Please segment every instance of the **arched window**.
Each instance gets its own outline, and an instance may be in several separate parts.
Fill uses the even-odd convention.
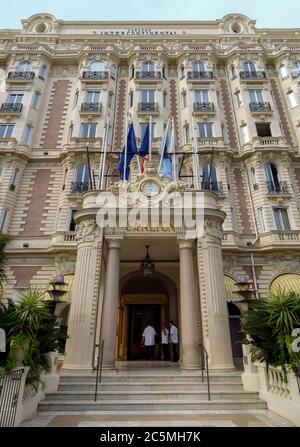
[[[96,72],[100,72],[104,71],[104,63],[101,61],[93,61],[92,63],[91,61],[90,68],[89,66],[90,70],[91,71]]]
[[[39,78],[42,80],[45,80],[47,72],[47,67],[48,66],[44,65],[40,68],[39,74]]]
[[[203,172],[202,189],[208,189],[214,191],[218,191],[217,171],[216,170],[215,166],[210,164],[208,164],[203,167]]]
[[[117,69],[115,65],[112,65],[110,69],[110,75],[111,79],[115,80],[116,78]]]
[[[89,188],[90,177],[89,176],[89,169],[88,164],[82,164],[77,167],[75,177],[75,182],[74,186],[73,191],[74,192],[80,193],[88,190]]]
[[[32,71],[32,63],[29,61],[25,61],[21,62],[18,66],[17,69],[18,72],[28,72]]]
[[[181,65],[179,70],[180,74],[180,79],[183,79],[185,76],[185,70],[184,65]]]
[[[135,75],[135,68],[133,64],[130,68],[130,79],[133,79]]]
[[[232,65],[230,68],[230,72],[231,78],[232,80],[236,78],[237,74],[236,76],[236,70],[235,66]]]
[[[253,73],[255,73],[256,72],[256,68],[255,64],[251,61],[245,61],[243,64],[243,68],[244,72]]]
[[[265,163],[264,167],[264,171],[267,184],[268,191],[271,192],[280,192],[280,186],[279,175],[277,167],[272,163]]]
[[[154,63],[152,62],[146,61],[148,62],[143,62],[142,65],[142,72],[151,72],[151,73],[155,71]]]
[[[295,61],[293,64],[293,69],[296,70],[300,71],[300,61]]]
[[[192,63],[192,71],[195,72],[204,72],[205,70],[205,66],[203,62],[199,61],[196,61]]]

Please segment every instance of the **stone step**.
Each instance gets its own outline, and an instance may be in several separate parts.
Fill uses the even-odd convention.
[[[207,400],[207,390],[179,391],[171,391],[167,389],[161,391],[120,391],[116,392],[110,391],[99,391],[97,399],[106,401],[125,400],[131,401],[133,400],[137,401],[144,400],[148,401],[153,400],[158,401],[167,400],[171,400],[175,401],[180,400],[188,400],[203,401]],[[73,400],[94,401],[94,392],[80,391],[74,393],[74,391],[57,391],[59,392],[48,394],[46,396],[46,401],[69,401]],[[255,399],[258,397],[256,393],[229,390],[225,391],[216,391],[214,390],[210,392],[212,400],[224,400],[228,399],[232,400]]]
[[[199,381],[185,383],[181,382],[163,382],[159,383],[147,382],[109,382],[98,384],[99,391],[126,391],[131,392],[131,388],[137,391],[157,390],[158,391],[167,389],[171,391],[182,390],[207,390],[207,383]],[[95,382],[69,382],[60,384],[59,391],[73,391],[74,393],[80,391],[89,391],[93,392],[95,389]],[[242,392],[243,390],[242,384],[238,382],[211,382],[210,385],[212,390],[237,390]]]
[[[128,400],[122,400],[108,401],[102,400],[97,402],[76,400],[66,401],[44,401],[39,404],[38,411],[46,411],[57,412],[74,411],[78,412],[95,411],[107,412],[112,411],[125,412],[133,411],[137,412],[142,411],[156,411],[160,410],[167,411],[176,404],[176,409],[181,411],[190,410],[243,410],[266,409],[266,403],[258,399],[244,399],[242,400],[205,400],[198,402],[199,401],[177,400],[165,400],[160,402],[151,400],[144,401]]]
[[[184,382],[184,383],[197,381],[201,382],[202,378],[201,374],[193,374],[187,375],[178,373],[178,374],[167,375],[149,374],[127,374],[125,375],[116,373],[116,374],[102,375],[102,383],[117,382],[146,382],[150,383],[167,382]],[[61,375],[60,382],[62,385],[70,382],[74,383],[75,382],[95,383],[96,379],[95,373],[90,375]],[[225,375],[210,374],[210,382],[234,382],[241,383],[241,373],[229,373]],[[206,381],[206,376],[204,376],[204,380]]]

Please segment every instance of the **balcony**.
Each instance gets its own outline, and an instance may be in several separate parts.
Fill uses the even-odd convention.
[[[18,144],[16,139],[14,138],[0,138],[0,151],[2,152],[6,150],[7,151],[15,150],[17,148]]]
[[[241,71],[240,74],[240,79],[243,81],[258,81],[262,80],[262,81],[266,80],[266,75],[265,71]]]
[[[20,115],[22,110],[23,104],[21,103],[3,103],[1,106],[0,110],[0,114],[10,115],[17,116],[15,115]]]
[[[108,80],[108,72],[106,71],[83,71],[82,76],[81,78],[82,82],[86,83],[97,84],[105,82],[109,81]]]
[[[63,247],[68,246],[69,248],[73,246],[75,248],[77,245],[77,241],[76,232],[74,231],[58,231],[53,234],[51,238],[51,242],[52,246],[58,247],[59,246]]]
[[[208,190],[219,193],[223,194],[223,187],[222,182],[210,181],[211,182],[206,181],[202,181],[201,185],[201,189],[204,190]]]
[[[193,106],[193,110],[195,114],[214,114],[215,112],[215,110],[214,103],[206,102],[194,102]]]
[[[269,247],[276,246],[280,247],[284,244],[290,245],[294,247],[295,243],[298,248],[300,244],[300,232],[297,230],[272,230],[265,233],[260,234],[260,245],[264,247],[271,246]]]
[[[291,74],[293,79],[300,78],[300,70],[293,70]]]
[[[274,137],[271,136],[267,137],[255,137],[252,139],[252,143],[254,148],[262,148],[266,149],[266,150],[271,148],[286,149],[289,147],[285,138],[283,137]]]
[[[162,80],[162,76],[161,72],[157,71],[137,71],[135,75],[135,81],[147,83],[148,82],[153,82],[160,81]]]
[[[14,72],[9,72],[7,77],[6,82],[21,83],[27,83],[32,81],[35,75],[35,73],[31,71],[27,71],[21,72],[16,71]]]
[[[250,111],[253,113],[268,113],[272,112],[271,104],[268,102],[251,102],[249,103]]]
[[[86,102],[81,104],[80,115],[85,114],[96,115],[100,116],[102,109],[102,103],[86,103]]]
[[[197,145],[199,150],[203,149],[208,150],[206,149],[219,148],[223,148],[227,146],[224,141],[223,137],[197,137]]]
[[[287,184],[285,181],[276,181],[278,182],[270,181],[266,181],[266,185],[268,193],[269,194],[289,194],[289,192]]]
[[[102,142],[102,138],[83,138],[85,137],[75,138],[75,137],[70,139],[70,143],[64,145],[64,149],[72,151],[74,150],[76,151],[83,150],[85,151],[87,147],[91,150],[95,150],[99,151],[101,147]]]
[[[70,193],[73,194],[80,194],[86,192],[91,189],[91,187],[90,182],[72,182],[71,184],[71,188]]]
[[[138,113],[141,114],[159,114],[159,108],[158,103],[152,102],[142,102],[138,103]]]
[[[211,81],[213,78],[213,72],[211,71],[189,71],[187,74],[187,80],[190,81]]]

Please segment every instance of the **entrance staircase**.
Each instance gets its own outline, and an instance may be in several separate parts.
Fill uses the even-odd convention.
[[[211,400],[208,399],[206,378],[203,384],[201,380],[201,372],[185,372],[174,366],[164,364],[163,368],[157,367],[152,363],[151,367],[140,364],[136,367],[132,364],[130,368],[121,368],[116,372],[104,372],[102,376],[102,382],[98,387],[97,401],[94,402],[96,374],[77,375],[61,374],[59,389],[56,393],[47,394],[45,400],[40,403],[38,411],[65,412],[83,412],[98,411],[102,413],[119,412],[128,412],[149,413],[157,411],[167,411],[175,414],[188,411],[203,410],[210,411],[225,410],[229,412],[233,410],[245,410],[266,409],[265,401],[260,400],[257,393],[243,391],[240,372],[220,373],[214,372],[210,373]]]

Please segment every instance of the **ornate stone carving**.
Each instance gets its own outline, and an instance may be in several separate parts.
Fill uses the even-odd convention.
[[[216,221],[210,220],[212,219],[206,219],[204,223],[204,236],[206,240],[210,241],[219,242],[221,243],[222,237],[222,227],[220,223]]]
[[[58,274],[64,275],[67,274],[71,274],[75,272],[75,264],[76,264],[75,260],[70,259],[66,257],[58,257],[54,259],[54,260],[56,272]]]
[[[94,241],[96,235],[97,229],[98,228],[95,220],[93,219],[89,219],[91,220],[87,220],[80,222],[81,223],[77,226],[76,235],[76,236],[78,243],[92,241]]]
[[[291,255],[289,256],[274,256],[273,259],[273,271],[277,273],[275,274],[286,273],[300,273],[300,256]]]

